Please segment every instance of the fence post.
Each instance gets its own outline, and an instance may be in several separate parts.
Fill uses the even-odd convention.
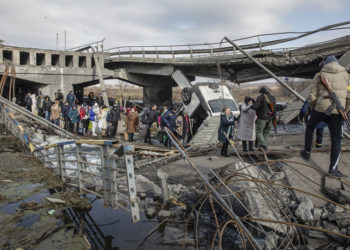
[[[106,165],[106,145],[102,145],[100,146],[101,162],[103,187],[103,191],[104,199],[106,205],[111,205],[110,193],[108,192],[111,192],[111,188],[110,181],[111,180],[108,169]]]
[[[111,157],[111,158],[108,159],[108,168],[110,169],[111,187],[111,202],[112,208],[116,208],[118,205],[118,196],[117,177],[117,166],[116,159]]]
[[[64,183],[65,180],[66,173],[65,158],[64,149],[64,145],[58,145],[59,158],[60,162],[60,168],[61,178]]]
[[[61,160],[60,149],[58,145],[54,147],[54,148],[56,155],[57,168],[59,172],[60,177],[62,178],[62,171]]]
[[[125,144],[124,149],[124,155],[126,163],[128,189],[129,193],[129,198],[131,210],[132,218],[133,222],[137,222],[141,219],[140,218],[136,188],[136,184],[134,170],[134,166],[133,155],[134,149],[132,146],[128,145]]]
[[[80,153],[81,149],[81,145],[76,143],[76,147],[77,163],[78,175],[79,187],[79,191],[82,192],[82,187],[83,187],[81,179],[82,178],[81,174],[82,175],[81,171],[82,165],[81,161],[82,161]]]

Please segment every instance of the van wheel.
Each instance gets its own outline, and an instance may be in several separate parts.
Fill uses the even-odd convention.
[[[191,97],[192,93],[190,88],[189,87],[185,87],[184,89],[183,87],[181,94],[182,100],[185,105],[188,105],[190,103],[191,99]]]

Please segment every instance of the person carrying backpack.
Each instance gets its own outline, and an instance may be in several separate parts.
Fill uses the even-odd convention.
[[[121,120],[119,108],[118,104],[115,103],[113,106],[113,109],[110,110],[109,115],[110,125],[108,128],[108,135],[109,137],[113,137],[116,135],[118,126],[118,121],[120,121]]]
[[[147,142],[151,145],[153,144],[151,140],[151,132],[150,130],[152,126],[152,124],[158,120],[157,109],[157,105],[153,104],[149,110],[145,111],[143,115],[142,116],[142,123],[146,124],[147,130],[144,140],[144,143],[148,143]],[[158,128],[158,123],[157,126]]]

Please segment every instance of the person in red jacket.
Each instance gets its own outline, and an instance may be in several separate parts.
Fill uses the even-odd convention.
[[[80,109],[80,118],[83,128],[83,134],[86,135],[88,131],[89,123],[89,108],[86,102],[85,101],[82,105],[82,107]]]

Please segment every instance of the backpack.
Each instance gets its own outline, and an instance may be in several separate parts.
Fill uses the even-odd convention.
[[[106,121],[109,122],[111,121],[111,114],[110,110],[109,110],[106,117]]]
[[[146,124],[149,111],[148,108],[146,111],[145,109],[141,115],[141,122],[144,124]]]

